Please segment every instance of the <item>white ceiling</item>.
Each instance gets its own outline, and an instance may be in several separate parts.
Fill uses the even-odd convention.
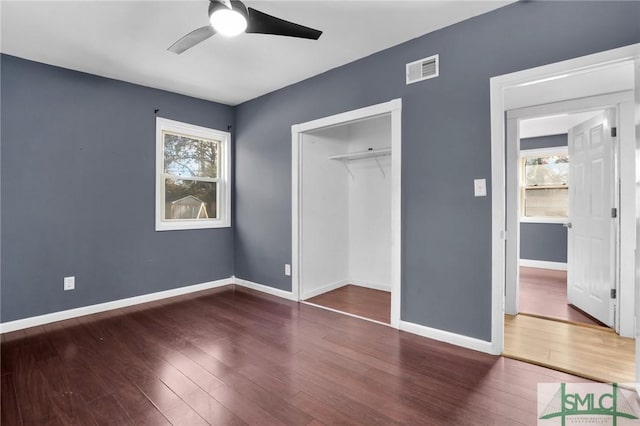
[[[165,50],[175,41],[187,33],[208,23],[208,1],[162,1],[158,0],[136,1],[2,1],[0,5],[1,23],[1,51],[10,55],[232,105],[238,104],[435,30],[500,7],[513,1],[482,1],[458,0],[436,1],[361,1],[353,0],[307,1],[246,1],[246,5],[281,18],[322,30],[325,34],[317,41],[264,35],[246,34],[230,39],[217,35],[181,55],[176,55]],[[400,65],[398,72],[405,73]]]
[[[568,133],[569,129],[594,117],[604,111],[601,110],[557,115],[523,120],[519,122],[520,128],[520,138],[526,138],[562,134]]]

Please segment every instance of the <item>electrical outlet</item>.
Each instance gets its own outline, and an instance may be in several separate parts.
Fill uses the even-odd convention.
[[[74,276],[70,276],[68,277],[64,277],[64,289],[65,291],[70,290],[74,290],[75,288],[75,278]]]
[[[285,276],[291,276],[291,265],[289,264],[285,264]]]

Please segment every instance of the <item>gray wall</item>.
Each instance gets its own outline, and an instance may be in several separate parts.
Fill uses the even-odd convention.
[[[640,42],[640,2],[519,2],[495,11],[440,30],[240,105],[236,114],[236,239],[235,272],[238,277],[286,290],[291,289],[291,279],[283,275],[283,265],[291,261],[291,125],[401,97],[403,102],[402,119],[403,150],[402,229],[402,320],[486,340],[491,338],[491,198],[473,198],[473,178],[491,178],[489,77]],[[408,62],[439,53],[441,62],[440,77],[409,86],[405,85],[404,66]]]
[[[568,134],[561,134],[526,138],[522,138],[520,141],[520,150],[534,149],[538,149],[552,147],[568,146]]]
[[[520,259],[567,263],[567,229],[561,224],[520,223]]]
[[[402,319],[486,340],[490,339],[491,263],[491,198],[473,198],[473,178],[490,177],[489,77],[634,43],[640,42],[640,2],[520,2],[441,30],[365,58],[233,108],[147,88],[4,56],[1,64],[2,267],[1,322],[223,278],[233,275],[289,291],[292,281],[283,275],[283,264],[291,261],[291,125],[400,97],[403,101],[403,210]],[[234,229],[154,232],[154,107],[165,117],[221,129],[233,123],[237,139]],[[404,83],[404,63],[440,53],[441,77],[409,86]],[[62,276],[76,275],[77,290],[62,292]]]
[[[560,224],[532,223],[521,223],[520,228],[520,259],[545,261],[567,263],[567,229]],[[568,134],[562,134],[558,135],[553,135],[520,139],[520,149],[534,149],[563,146],[567,146],[568,142]]]
[[[1,63],[2,81],[1,152],[2,242],[1,322],[230,277],[233,273],[233,229],[154,232],[155,184],[155,108],[160,109],[159,116],[224,130],[233,123],[234,111],[231,107],[37,63],[3,55]],[[63,292],[63,276],[76,275],[76,290]]]

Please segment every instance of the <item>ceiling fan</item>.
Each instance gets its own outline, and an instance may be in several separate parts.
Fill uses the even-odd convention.
[[[210,0],[208,13],[211,24],[197,29],[182,37],[166,50],[180,54],[203,41],[218,33],[224,36],[231,37],[238,35],[243,32],[247,33],[266,34],[301,38],[317,40],[323,32],[321,31],[275,17],[246,6],[240,0]]]

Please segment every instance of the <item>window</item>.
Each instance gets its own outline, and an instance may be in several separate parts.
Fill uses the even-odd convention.
[[[547,149],[527,150],[521,151],[521,221],[532,221],[551,222],[555,221],[562,222],[568,217],[568,189],[569,161],[568,150],[565,146]]]
[[[230,227],[230,137],[229,133],[161,118],[156,118],[156,231]]]

